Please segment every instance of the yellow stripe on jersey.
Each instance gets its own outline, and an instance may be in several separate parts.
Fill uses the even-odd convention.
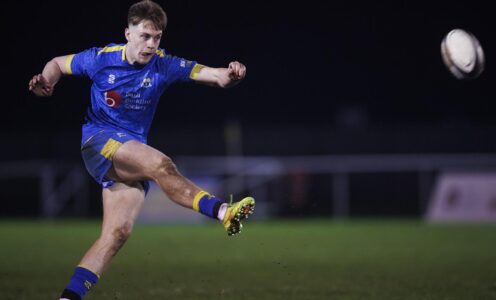
[[[109,160],[112,160],[113,156],[122,143],[119,142],[111,138],[110,137],[100,152],[100,154]]]
[[[163,58],[165,55],[163,51],[159,49],[157,51],[156,49],[156,54],[160,56],[160,58]]]
[[[206,195],[209,195],[210,197],[210,194],[204,191],[199,191],[194,198],[193,203],[193,210],[197,211],[198,213],[199,209],[199,202],[202,197]]]
[[[197,63],[192,69],[190,73],[190,79],[196,79],[197,76],[201,69],[205,66]]]
[[[125,50],[125,45],[116,45],[118,46],[106,47],[105,47],[98,52],[97,55],[99,55],[104,52],[113,52],[118,51]]]
[[[66,70],[65,69],[66,74],[72,74],[71,63],[75,55],[76,54],[72,54],[67,56],[65,64],[65,68]]]
[[[126,58],[126,48],[124,45],[124,48],[122,52],[122,56],[121,57],[123,62]]]

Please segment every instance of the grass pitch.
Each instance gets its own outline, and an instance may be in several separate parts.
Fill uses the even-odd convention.
[[[84,299],[92,299],[237,299],[277,300],[303,299],[496,299],[496,225],[429,225],[414,221],[351,221],[347,222],[319,221],[287,221],[249,222],[241,235],[229,239],[219,224],[210,224],[203,226],[137,226],[131,238],[114,260],[110,268]],[[85,221],[44,222],[28,221],[0,221],[0,299],[56,299],[68,281],[78,260],[99,234],[99,222]]]

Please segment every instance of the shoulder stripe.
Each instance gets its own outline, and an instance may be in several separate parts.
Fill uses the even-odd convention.
[[[126,48],[124,45],[123,48],[121,55],[122,53],[121,58],[123,62],[126,58]]]
[[[65,70],[66,74],[71,74],[73,73],[71,67],[71,63],[75,55],[76,54],[70,54],[72,55],[68,55],[66,59],[65,66]]]
[[[100,55],[101,53],[108,52],[114,52],[118,51],[125,50],[125,45],[116,45],[118,46],[106,47],[105,47],[98,52],[97,55]]]
[[[163,58],[165,55],[163,51],[163,50],[158,49],[157,51],[156,49],[156,54],[160,56],[160,58]]]

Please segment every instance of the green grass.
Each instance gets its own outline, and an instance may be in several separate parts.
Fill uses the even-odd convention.
[[[137,226],[133,235],[96,286],[84,299],[255,299],[259,300],[324,299],[496,299],[496,225],[429,225],[414,221],[361,221],[337,222],[321,221],[281,221],[248,223],[240,236],[228,238],[217,223],[204,226]],[[99,233],[99,222],[69,222],[1,221],[0,226],[0,299],[56,299],[71,275],[74,266]]]

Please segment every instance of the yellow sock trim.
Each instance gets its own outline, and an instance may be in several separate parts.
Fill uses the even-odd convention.
[[[89,271],[98,277],[98,279],[100,279],[100,275],[97,273],[91,270],[84,266],[80,265],[78,265],[78,267],[83,268]]]
[[[206,195],[210,195],[210,194],[204,191],[199,191],[194,198],[193,205],[193,211],[194,209],[197,213],[199,210],[199,202],[202,197]]]

